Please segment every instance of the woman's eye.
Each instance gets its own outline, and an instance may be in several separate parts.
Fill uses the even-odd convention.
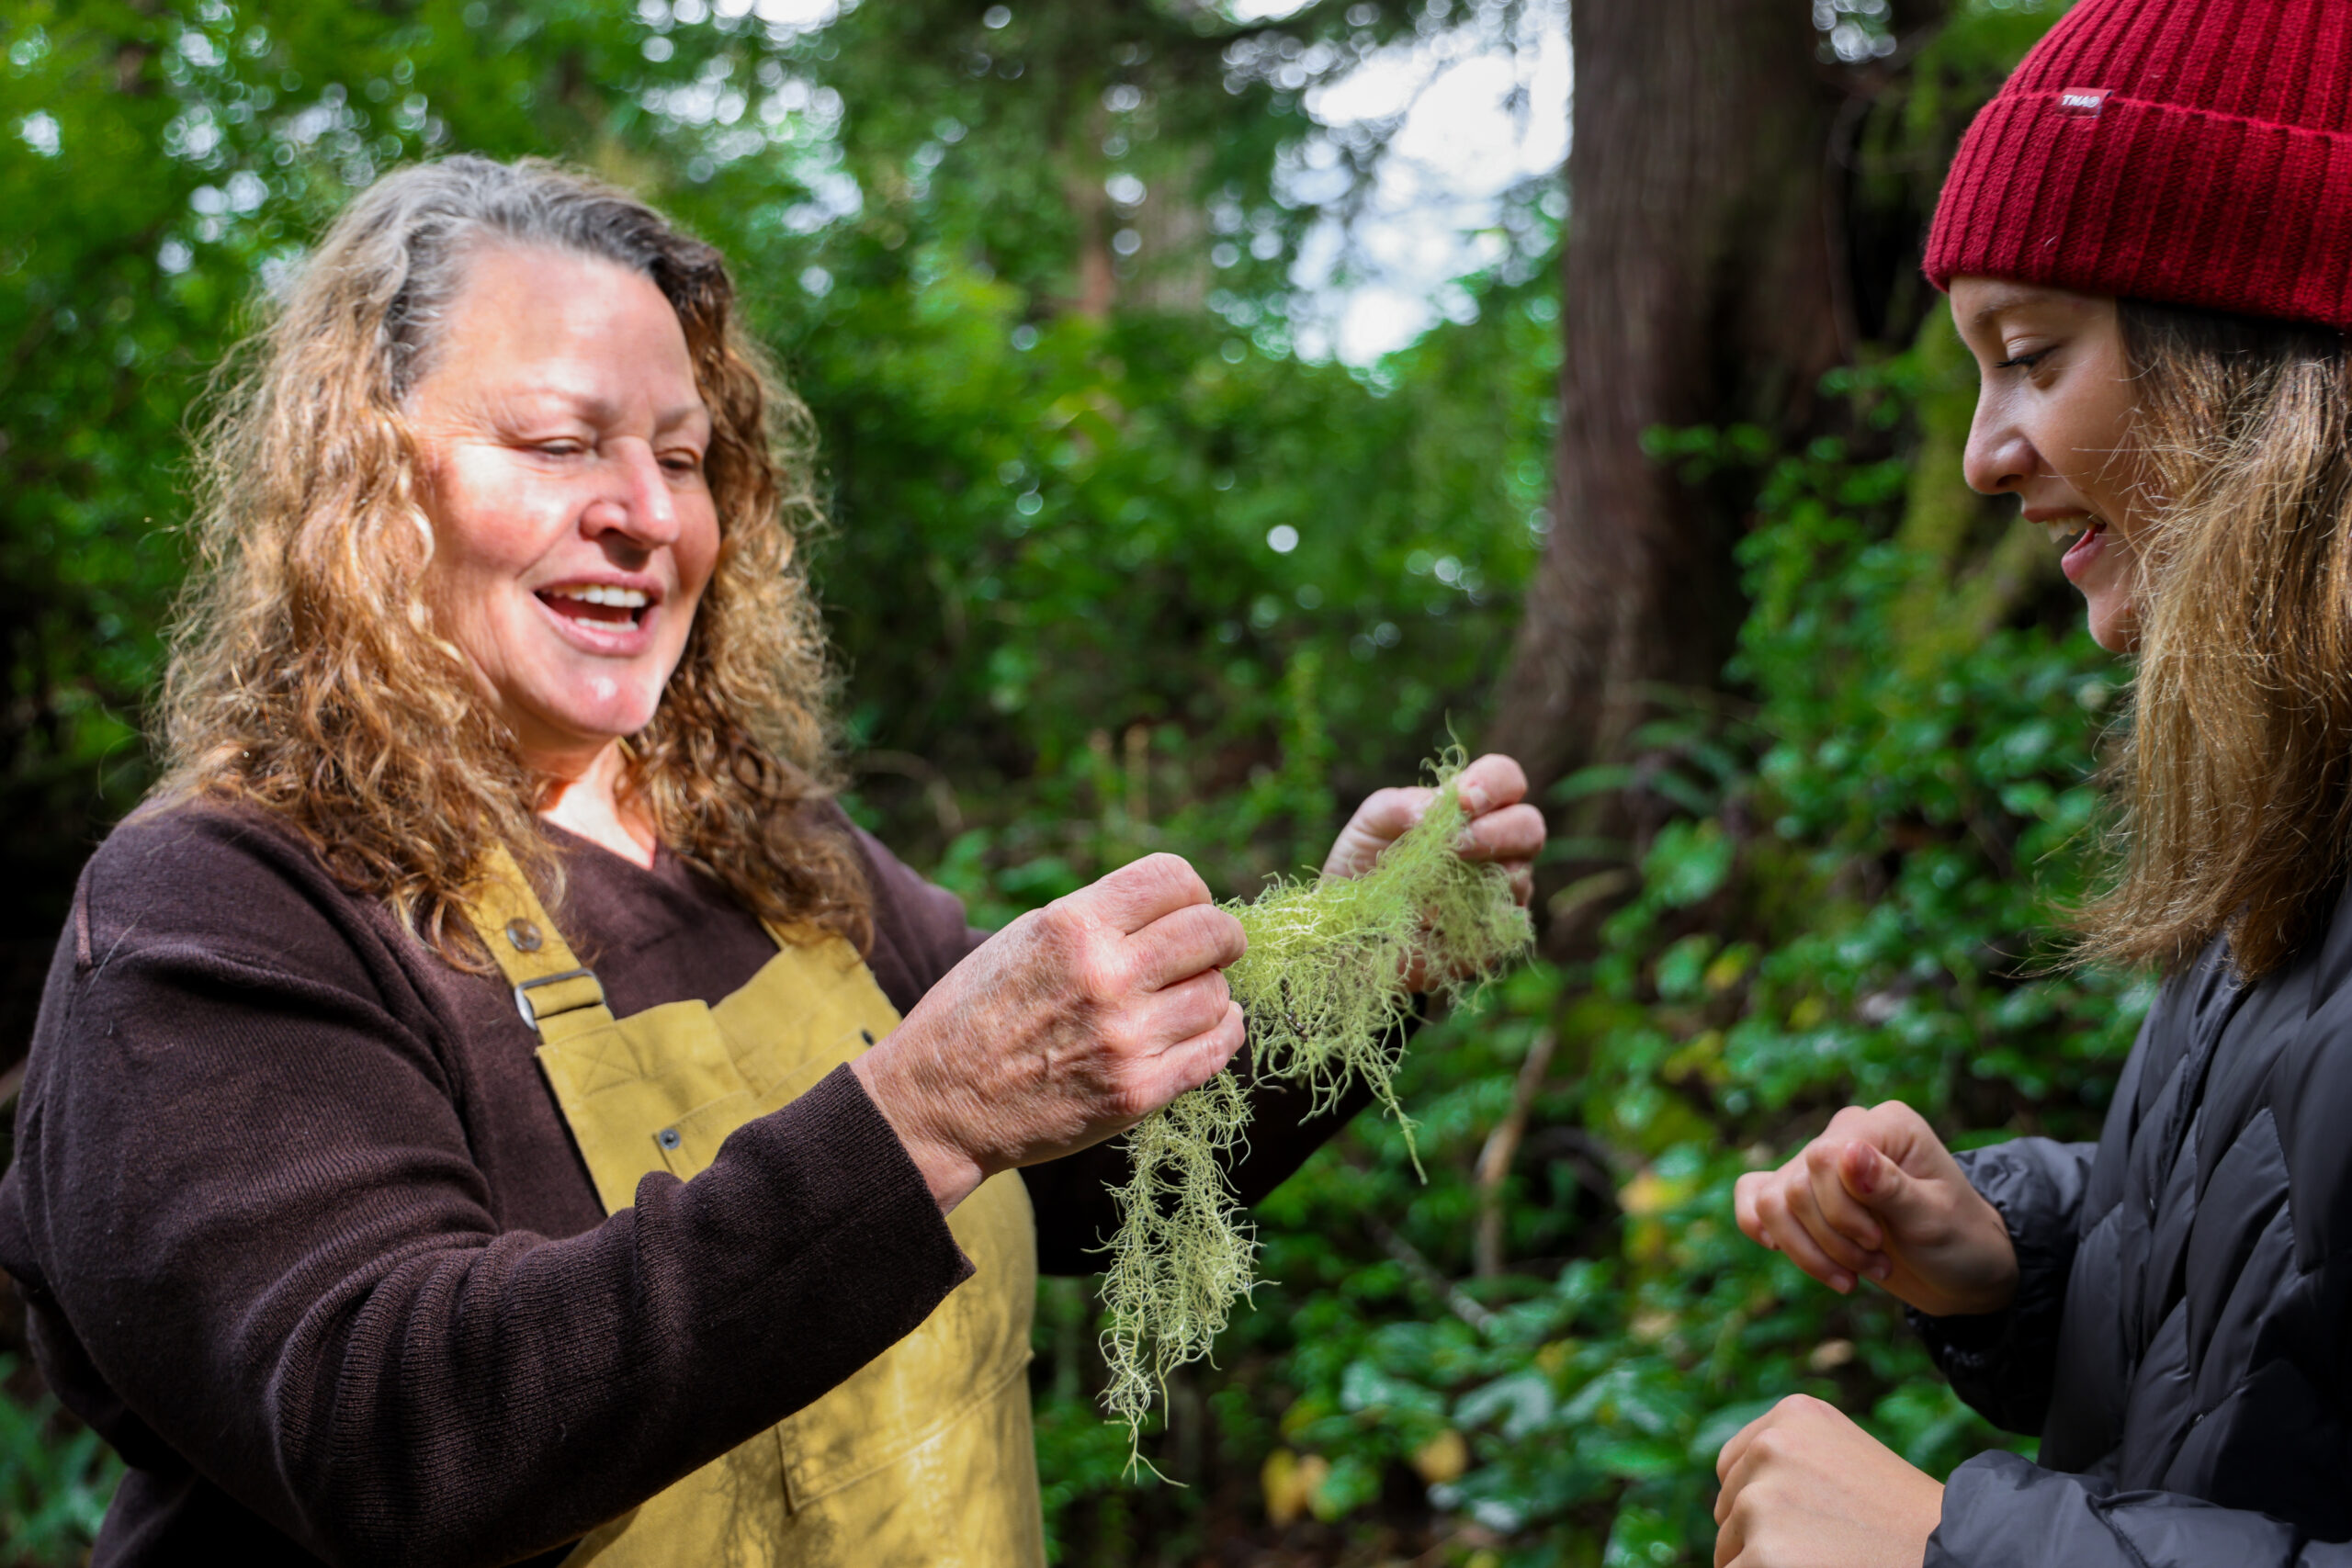
[[[672,472],[685,475],[699,473],[704,463],[700,454],[689,451],[667,454],[663,459],[664,464]]]
[[[535,449],[542,455],[560,457],[578,455],[585,449],[582,443],[571,440],[557,440],[537,443]]]
[[[2030,369],[2046,357],[2052,350],[2045,348],[2018,355],[1996,363],[1994,368],[2002,370],[2012,369]]]

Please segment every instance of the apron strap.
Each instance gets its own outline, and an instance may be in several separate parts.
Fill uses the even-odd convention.
[[[614,1022],[600,983],[571,949],[505,846],[492,845],[464,910],[509,986],[519,1014],[527,1025],[548,1042]]]
[[[600,981],[578,960],[503,843],[490,849],[464,910],[509,986],[519,1015],[548,1043],[614,1022]],[[818,936],[763,919],[762,924],[781,950]]]

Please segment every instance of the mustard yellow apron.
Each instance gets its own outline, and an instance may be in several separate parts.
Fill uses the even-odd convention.
[[[1034,1216],[1017,1172],[988,1180],[949,1217],[956,1240],[978,1269],[916,1330],[815,1403],[588,1535],[566,1560],[567,1568],[1043,1568],[1042,1520],[1026,1376],[1035,1277]],[[900,1019],[854,949],[828,932],[769,927],[780,948],[746,986],[714,1005],[677,1001],[616,1020],[605,1006],[601,986],[570,949],[507,853],[498,851],[469,914],[542,1043],[536,1053],[608,1213],[630,1206],[640,1177],[663,1168],[685,1181],[704,1169],[733,1130],[789,1102],[894,1029]]]

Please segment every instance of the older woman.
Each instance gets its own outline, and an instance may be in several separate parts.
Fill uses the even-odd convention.
[[[21,1284],[43,1369],[130,1465],[97,1547],[98,1562],[517,1562],[1021,1564],[1043,1560],[1023,1371],[1035,1269],[1085,1269],[1117,1156],[1092,1146],[1217,1070],[1243,1043],[1220,973],[1243,938],[1181,859],[1151,856],[982,941],[956,905],[852,828],[821,795],[823,653],[790,546],[807,496],[772,455],[771,428],[798,417],[736,335],[721,262],[636,200],[554,169],[461,158],[393,174],[354,202],[319,246],[208,441],[203,556],[167,685],[169,777],[87,868],[46,992],[0,1210],[0,1260]],[[1487,758],[1464,776],[1476,855],[1525,863],[1543,836],[1514,765]],[[1261,1194],[1336,1124],[1272,1102],[1236,1185]],[[1358,869],[1415,817],[1420,796],[1389,790],[1357,813],[1331,869]]]

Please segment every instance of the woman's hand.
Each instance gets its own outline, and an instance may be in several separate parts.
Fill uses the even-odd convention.
[[[1719,1530],[1713,1559],[1715,1568],[1920,1568],[1928,1540],[1940,1521],[1943,1487],[1890,1450],[1831,1405],[1808,1396],[1794,1394],[1742,1429],[1721,1450],[1716,1469],[1723,1484],[1713,1513]]]
[[[1744,1175],[1736,1185],[1736,1216],[1742,1232],[1761,1245],[1784,1252],[1805,1271],[1842,1293],[1866,1275],[1909,1304],[1933,1316],[1993,1313],[2010,1304],[2019,1271],[2014,1247],[2000,1214],[1969,1182],[1957,1163],[1919,1113],[1897,1100],[1866,1110],[1851,1106],[1838,1112],[1826,1130],[1776,1171]]]
[[[1220,970],[1241,957],[1247,942],[1238,920],[1216,907],[1205,886],[1184,860],[1166,853],[1146,857],[1008,925],[948,973],[886,1040],[851,1065],[922,1172],[944,1213],[992,1174],[1072,1153],[1114,1134],[1215,1075],[1243,1043],[1243,1021]]]
[[[1489,753],[1472,762],[1456,776],[1455,788],[1469,822],[1458,851],[1464,860],[1498,863],[1509,871],[1514,896],[1523,907],[1532,895],[1532,865],[1545,840],[1546,825],[1539,808],[1524,802],[1528,780],[1513,758]],[[1322,875],[1333,878],[1351,878],[1371,870],[1382,852],[1417,824],[1438,795],[1434,787],[1419,786],[1379,790],[1363,801],[1328,854]],[[1422,989],[1424,977],[1417,972],[1412,977],[1414,989]]]

